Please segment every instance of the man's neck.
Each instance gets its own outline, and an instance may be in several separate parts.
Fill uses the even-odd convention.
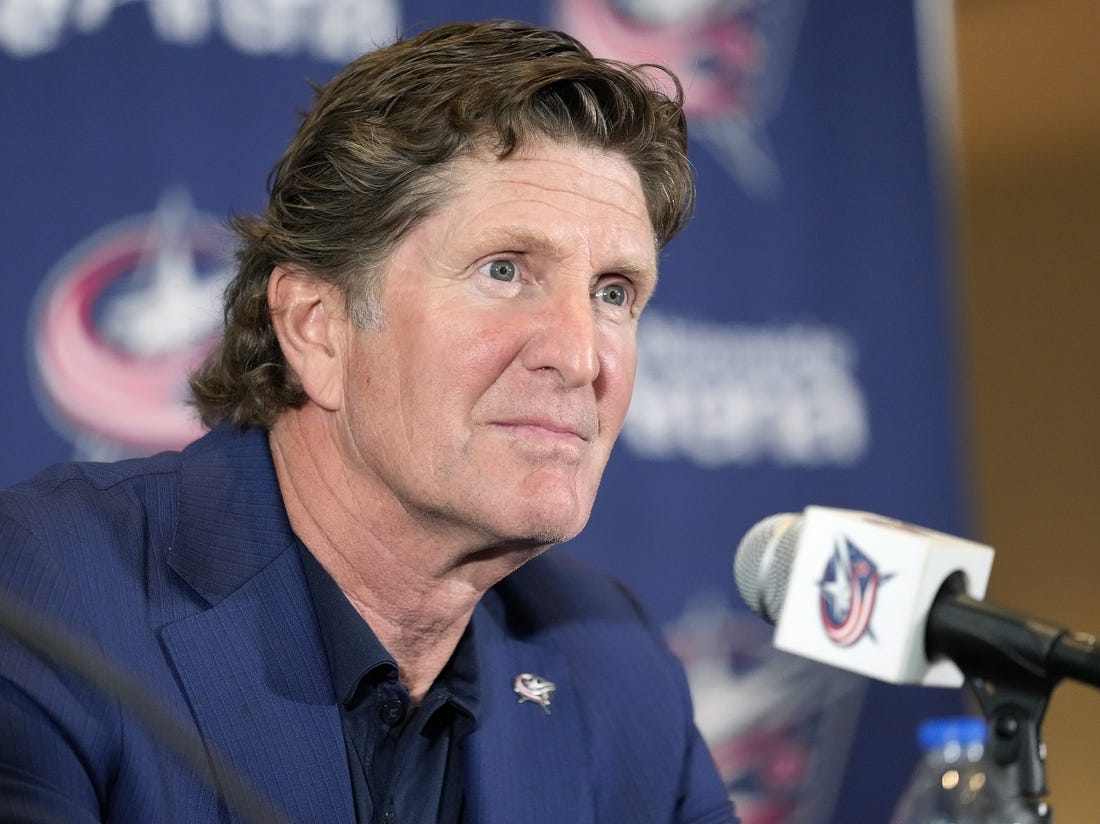
[[[403,680],[415,702],[422,698],[453,653],[477,603],[486,590],[526,560],[524,553],[478,546],[474,540],[436,524],[416,521],[388,491],[349,471],[332,434],[319,427],[306,409],[280,415],[269,436],[276,472],[291,527],[327,571],[397,662]]]

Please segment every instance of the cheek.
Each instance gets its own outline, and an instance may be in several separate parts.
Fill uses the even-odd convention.
[[[514,312],[476,312],[467,308],[460,312],[445,315],[433,325],[428,344],[431,348],[433,362],[442,365],[442,372],[459,372],[476,381],[479,375],[482,379],[494,378],[505,370],[517,357],[529,332],[529,324]],[[457,376],[452,376],[451,382],[458,380]]]
[[[625,419],[632,395],[636,372],[637,356],[636,343],[634,335],[612,336],[602,348],[600,382],[598,397],[601,409],[602,427],[611,430],[616,436]]]
[[[516,333],[505,323],[477,322],[467,314],[463,317],[445,316],[434,318],[430,328],[425,328],[417,337],[415,344],[405,346],[401,355],[402,400],[419,407],[421,415],[441,420],[445,417],[466,416],[484,393],[495,384],[515,358],[516,346]]]

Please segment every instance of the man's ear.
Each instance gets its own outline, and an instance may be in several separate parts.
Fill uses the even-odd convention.
[[[297,376],[309,398],[323,408],[333,411],[340,407],[342,400],[344,332],[348,322],[344,298],[336,288],[300,270],[277,265],[269,277],[267,295],[273,327],[288,365]]]

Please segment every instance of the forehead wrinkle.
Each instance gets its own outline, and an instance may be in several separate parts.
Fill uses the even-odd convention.
[[[505,172],[497,181],[501,184],[515,184],[520,190],[531,188],[555,194],[565,194],[582,206],[573,213],[580,215],[588,212],[595,206],[610,208],[630,219],[635,219],[640,215],[627,205],[641,193],[640,188],[636,191],[634,187],[612,177],[579,171],[565,164],[547,160],[527,160],[528,164],[539,162],[568,168],[573,172],[571,180],[560,184],[552,182],[550,175],[536,181],[524,177],[522,173],[510,174],[511,168],[502,165],[508,161],[500,162]],[[574,184],[582,178],[588,179],[595,178],[604,185],[595,192],[589,187],[582,188]],[[520,200],[538,200],[538,195],[516,191],[512,196]],[[642,195],[643,214],[648,225],[649,219],[648,211],[644,209],[644,195]],[[606,190],[617,190],[618,198],[614,193],[605,195]]]
[[[457,202],[484,182],[494,187],[500,200],[493,204],[491,216],[476,208],[449,225],[447,233],[469,251],[494,245],[498,251],[528,252],[558,257],[577,253],[579,244],[587,248],[589,263],[601,273],[617,272],[656,284],[659,246],[636,169],[620,154],[589,150],[584,153],[608,165],[608,169],[585,167],[584,163],[537,155],[541,144],[529,145],[505,159],[481,153],[463,157],[448,168],[447,173],[455,186],[449,202]],[[570,236],[558,236],[554,229],[521,218],[499,222],[502,203],[521,210],[527,202],[539,207],[546,203],[539,193],[552,195],[551,204],[580,220],[581,229],[568,229]],[[644,226],[647,240],[642,249],[631,226]],[[601,246],[592,246],[594,228],[602,235]],[[592,252],[601,248],[607,256],[593,261]],[[591,221],[592,211],[606,210],[597,221]],[[617,246],[618,239],[625,239],[626,246]],[[549,140],[550,149],[561,148]],[[556,174],[557,169],[567,170],[565,175]]]

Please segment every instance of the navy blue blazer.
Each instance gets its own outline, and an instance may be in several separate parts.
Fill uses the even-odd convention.
[[[337,705],[314,613],[273,469],[265,432],[216,430],[180,452],[112,464],[65,464],[0,494],[0,597],[47,627],[78,638],[83,649],[127,672],[163,712],[197,734],[209,758],[228,767],[294,822],[354,822],[351,786]],[[659,634],[618,584],[551,549],[488,592],[472,617],[483,693],[479,727],[464,743],[468,819],[487,824],[734,822],[732,806],[696,728],[684,675]],[[156,727],[136,718],[124,701],[6,637],[0,639],[0,821],[210,822],[246,820],[238,806],[228,804],[207,777],[181,761]],[[512,684],[519,673],[534,673],[557,684],[549,711],[518,699]]]

